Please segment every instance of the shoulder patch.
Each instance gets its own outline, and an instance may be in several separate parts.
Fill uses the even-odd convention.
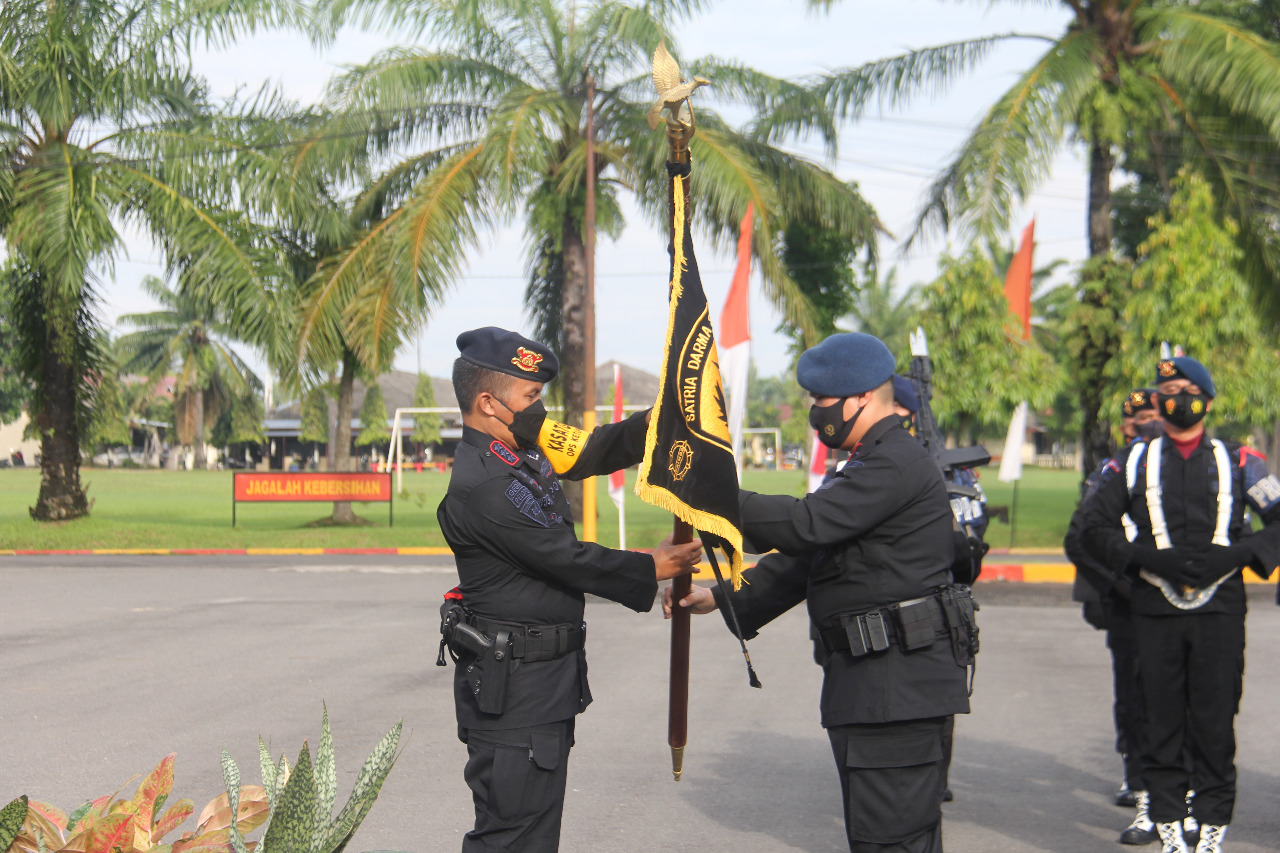
[[[508,486],[505,493],[512,504],[523,515],[545,527],[550,526],[543,508],[540,503],[533,495],[529,488],[519,481],[513,480]]]
[[[520,461],[516,455],[499,440],[494,440],[490,446],[490,451],[496,456],[509,465],[514,466],[518,465]]]
[[[1241,445],[1239,453],[1240,462],[1239,463],[1240,467],[1245,467],[1248,458],[1253,457],[1261,460],[1266,463],[1267,455],[1251,447]]]

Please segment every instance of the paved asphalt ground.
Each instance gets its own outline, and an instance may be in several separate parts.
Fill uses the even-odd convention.
[[[472,817],[451,705],[451,670],[435,668],[437,603],[455,581],[451,558],[266,557],[2,557],[0,561],[0,802],[24,792],[67,809],[118,788],[171,751],[178,752],[174,797],[192,797],[199,809],[221,790],[219,751],[230,748],[247,782],[258,782],[256,738],[294,759],[304,739],[318,743],[322,702],[327,703],[336,745],[341,803],[375,742],[401,717],[405,723],[404,752],[350,850],[456,851]],[[841,851],[846,849],[833,762],[816,714],[820,671],[811,663],[803,611],[788,613],[750,644],[764,690],[751,690],[732,639],[717,616],[695,619],[690,736],[683,782],[672,783],[665,737],[667,629],[657,613],[637,615],[609,602],[588,605],[594,705],[579,720],[562,841],[564,851]],[[1109,803],[1120,765],[1112,750],[1108,658],[1101,635],[1086,627],[1063,585],[980,583],[982,639],[973,714],[960,720],[944,834],[950,853],[1119,851],[1115,838],[1132,814]],[[1280,704],[1280,614],[1269,585],[1252,587],[1245,697],[1237,723],[1241,792],[1228,848],[1239,853],[1280,850],[1280,745],[1274,720]]]

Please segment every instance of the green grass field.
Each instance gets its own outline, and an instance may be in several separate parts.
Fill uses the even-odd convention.
[[[388,528],[386,504],[356,504],[356,512],[372,525],[339,529],[306,527],[307,523],[329,515],[330,503],[242,503],[237,506],[237,527],[231,528],[232,473],[83,468],[82,476],[93,504],[90,517],[67,523],[35,523],[26,510],[35,502],[39,486],[38,469],[0,469],[0,550],[183,548],[372,548],[444,546],[434,512],[447,484],[447,476],[434,472],[404,473],[405,494],[394,501],[394,526]],[[1019,490],[1016,546],[1059,546],[1075,499],[1078,478],[1075,473],[1028,468]],[[651,547],[671,530],[670,515],[639,501],[629,490],[627,497],[627,546],[638,548]],[[742,486],[759,492],[801,495],[805,486],[803,471],[746,471]],[[617,546],[617,514],[603,478],[598,484],[599,542]],[[1012,487],[995,480],[995,468],[988,468],[981,479],[991,505],[1010,505]],[[993,522],[987,539],[994,548],[1009,546],[1009,525]],[[627,484],[632,486],[635,471],[629,471]]]

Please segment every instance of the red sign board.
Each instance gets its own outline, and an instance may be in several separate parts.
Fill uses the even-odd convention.
[[[329,502],[335,501],[388,502],[392,499],[391,473],[235,473],[234,478],[234,502],[274,501],[306,501]]]

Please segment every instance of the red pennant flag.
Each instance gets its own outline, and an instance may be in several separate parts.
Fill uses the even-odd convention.
[[[1026,340],[1031,338],[1031,289],[1033,269],[1034,231],[1035,225],[1034,218],[1022,233],[1020,245],[1011,262],[1005,277],[1005,293],[1012,312],[1021,320],[1023,328],[1022,338]]]
[[[741,469],[742,440],[750,359],[749,284],[754,205],[750,201],[740,225],[737,267],[720,317],[718,346],[721,372],[728,405],[728,419],[732,446],[739,473]]]

